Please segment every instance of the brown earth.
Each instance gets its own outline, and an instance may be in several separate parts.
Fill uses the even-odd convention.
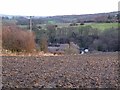
[[[120,84],[119,83],[119,74],[118,72],[119,68],[118,53],[102,53],[100,54],[93,54],[75,55],[55,56],[48,56],[38,57],[30,56],[32,57],[26,56],[27,57],[17,56],[3,56],[2,59],[2,73],[3,77],[2,78],[2,82],[4,87],[13,88],[54,88],[58,87],[65,88],[119,88]]]

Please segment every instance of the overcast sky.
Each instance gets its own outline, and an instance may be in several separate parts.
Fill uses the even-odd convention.
[[[100,13],[107,12],[118,11],[118,4],[119,0],[0,0],[0,14],[16,15],[20,15],[35,16],[49,16],[60,15],[64,15],[81,14],[87,14]]]

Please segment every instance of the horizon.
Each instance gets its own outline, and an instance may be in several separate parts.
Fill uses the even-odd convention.
[[[118,11],[118,4],[119,0],[113,0],[107,1],[109,0],[103,1],[104,0],[98,1],[94,0],[90,1],[84,0],[85,1],[78,0],[74,1],[76,0],[67,1],[69,0],[57,0],[59,1],[53,0],[49,0],[51,1],[45,0],[30,0],[32,1],[26,0],[25,1],[23,0],[19,1],[15,0],[10,1],[6,0],[0,0],[1,1],[0,10],[0,14],[2,15],[19,16],[32,16],[45,17],[54,16],[71,15],[84,15],[89,14],[106,13],[111,12]]]
[[[78,15],[90,15],[99,14],[110,13],[114,12],[112,13],[117,12],[119,11],[111,11],[109,12],[105,12],[95,13],[83,14],[73,14],[69,15],[71,14],[67,15],[59,15],[47,16],[31,16],[34,17],[44,17],[42,18],[47,17],[52,17],[61,16],[65,16]],[[7,17],[11,16],[10,17],[14,16],[23,17],[30,17],[30,15],[14,15],[4,14],[0,14],[0,16],[9,16]]]

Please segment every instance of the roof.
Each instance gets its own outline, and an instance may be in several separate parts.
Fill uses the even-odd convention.
[[[66,51],[64,50],[70,47],[74,48],[79,49],[79,47],[76,43],[75,45],[73,42],[69,45],[70,44],[57,44],[59,43],[55,44],[50,44],[52,45],[48,46],[48,51],[53,53],[56,52],[61,52]]]

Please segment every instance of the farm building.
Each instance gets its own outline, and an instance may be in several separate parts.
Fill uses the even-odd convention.
[[[79,46],[78,45],[73,43],[74,42],[70,42],[70,44],[57,44],[59,43],[55,44],[52,44],[48,45],[48,50],[50,53],[59,54],[65,54],[69,53],[73,54],[71,53],[75,54],[79,54]]]

